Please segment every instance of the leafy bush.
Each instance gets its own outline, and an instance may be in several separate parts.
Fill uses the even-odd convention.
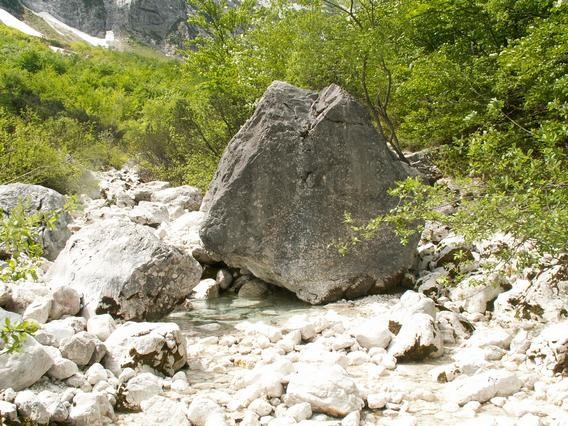
[[[3,348],[0,351],[0,356],[6,354],[10,354],[21,351],[23,344],[28,336],[32,336],[38,329],[38,325],[34,322],[25,321],[18,323],[12,323],[9,318],[5,318],[5,322],[0,330],[0,338],[3,344]]]
[[[20,279],[37,279],[36,267],[38,262],[43,253],[41,241],[41,232],[44,228],[50,230],[54,228],[61,212],[55,211],[47,213],[39,211],[31,214],[27,213],[29,202],[20,200],[10,213],[0,218],[0,256],[6,263],[5,267],[0,266],[0,281],[16,281]]]

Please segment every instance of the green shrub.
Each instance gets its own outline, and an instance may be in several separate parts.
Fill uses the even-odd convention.
[[[16,281],[20,279],[37,279],[36,271],[38,262],[43,253],[41,241],[41,232],[43,228],[50,230],[55,228],[57,220],[62,211],[28,213],[29,200],[20,200],[16,206],[7,214],[0,218],[0,256],[6,262],[5,266],[0,266],[0,281]]]
[[[38,329],[38,325],[34,322],[25,321],[18,323],[12,323],[9,318],[6,318],[4,323],[0,331],[0,338],[3,344],[3,347],[0,351],[0,356],[6,354],[10,354],[21,351],[23,344],[28,336],[32,336]]]

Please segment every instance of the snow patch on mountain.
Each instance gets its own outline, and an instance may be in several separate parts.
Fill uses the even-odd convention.
[[[24,22],[20,20],[8,12],[0,8],[0,22],[9,27],[14,28],[26,34],[37,37],[43,37],[43,34],[33,28]]]

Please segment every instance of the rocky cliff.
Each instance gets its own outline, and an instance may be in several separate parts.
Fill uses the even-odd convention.
[[[118,39],[132,38],[137,41],[155,46],[163,50],[170,51],[179,46],[191,35],[191,30],[187,22],[189,8],[184,0],[37,0],[26,0],[12,1],[5,0],[0,5],[10,10],[15,11],[22,6],[36,13],[48,13],[57,19],[68,25],[92,36],[103,38],[108,31],[112,31]]]

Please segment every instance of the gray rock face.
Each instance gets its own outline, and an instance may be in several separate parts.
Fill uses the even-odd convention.
[[[69,25],[90,34],[97,36],[104,36],[104,30],[106,26],[106,22],[108,18],[104,0],[53,0],[49,1],[41,0],[21,0],[22,4],[36,12],[46,12]]]
[[[40,186],[34,185],[15,183],[16,184],[0,185],[0,212],[7,215],[17,205],[20,200],[25,203],[29,203],[29,212],[39,211],[46,212],[51,212],[62,209],[65,204],[65,197],[54,190]],[[44,256],[50,260],[55,259],[64,246],[71,233],[67,227],[71,220],[70,214],[61,212],[53,230],[50,230],[45,227],[41,229],[41,240],[44,251]]]
[[[309,303],[324,303],[344,297],[351,298],[388,289],[396,285],[407,268],[412,265],[417,239],[403,247],[390,228],[381,229],[373,240],[360,243],[344,257],[330,243],[350,240],[349,228],[343,222],[344,212],[350,212],[355,221],[366,221],[390,209],[397,202],[385,193],[396,181],[406,178],[412,171],[393,159],[384,141],[376,132],[365,110],[354,98],[337,86],[332,85],[319,94],[297,88],[282,82],[275,82],[267,90],[253,115],[228,145],[202,206],[206,218],[200,233],[205,248],[220,255],[231,266],[246,268],[262,280],[288,288]]]
[[[162,45],[172,36],[176,34],[187,37],[190,31],[186,22],[189,10],[185,0],[63,0],[20,0],[24,5],[36,12],[47,12],[67,24],[93,36],[104,37],[106,31],[112,30],[119,34],[130,35],[138,40],[148,43]]]
[[[156,318],[168,312],[179,302],[184,299],[198,282],[201,274],[201,267],[192,257],[171,246],[160,241],[152,232],[150,228],[124,220],[112,219],[98,222],[83,228],[72,237],[65,249],[49,271],[48,278],[54,286],[67,286],[73,288],[83,295],[84,308],[89,315],[106,313],[126,319],[135,319]]]

